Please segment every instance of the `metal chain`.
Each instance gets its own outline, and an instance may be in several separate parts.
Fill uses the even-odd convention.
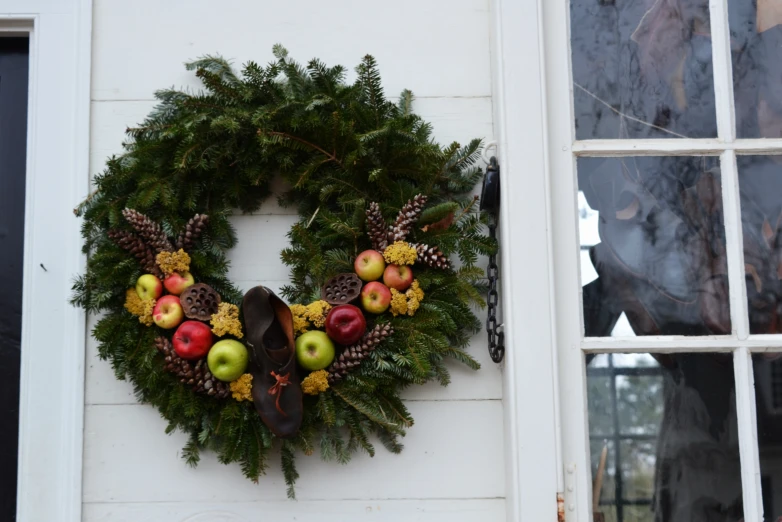
[[[489,343],[488,347],[491,359],[496,363],[502,362],[505,353],[503,325],[498,323],[497,316],[497,312],[499,301],[499,294],[497,289],[499,278],[499,268],[496,261],[496,255],[494,254],[489,256],[489,263],[487,269],[487,276],[489,284],[489,289],[487,298],[488,306],[488,313],[486,323],[486,327]],[[489,235],[492,239],[496,239],[496,229],[497,227],[495,215],[489,214]]]

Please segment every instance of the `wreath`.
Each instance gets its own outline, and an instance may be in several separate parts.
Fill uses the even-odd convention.
[[[178,429],[189,435],[182,457],[195,467],[202,449],[214,450],[222,463],[240,462],[243,473],[255,482],[266,470],[271,449],[278,446],[289,497],[294,497],[297,452],[346,463],[359,449],[373,456],[377,440],[395,454],[403,450],[399,439],[414,422],[399,394],[404,387],[433,380],[449,384],[448,358],[478,370],[479,365],[465,350],[472,334],[481,328],[473,305],[484,306],[485,277],[476,262],[496,250],[472,192],[480,177],[481,140],[441,147],[431,139],[431,126],[412,112],[413,93],[404,90],[397,104],[385,97],[375,60],[367,55],[357,68],[357,80],[347,83],[343,66],[328,67],[316,59],[303,66],[290,59],[283,47],[274,47],[275,60],[265,67],[249,62],[238,76],[224,58],[208,56],[186,65],[204,84],[199,93],[170,89],[155,93],[159,102],[139,127],[129,128],[123,154],[109,158],[89,197],[74,210],[83,220],[84,251],[89,255],[86,272],[75,280],[73,303],[101,316],[93,331],[101,358],[110,361],[118,378],[132,381],[138,401],[156,406],[168,423],[167,434]],[[227,253],[238,241],[229,219],[234,212],[255,212],[271,193],[270,182],[279,177],[287,183],[279,204],[297,206],[299,218],[288,233],[290,245],[280,254],[292,277],[281,293],[290,305],[263,286],[241,293],[228,278]]]

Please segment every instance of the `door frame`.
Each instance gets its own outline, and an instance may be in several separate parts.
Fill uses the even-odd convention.
[[[17,520],[24,522],[43,520],[81,522],[81,507],[86,316],[82,310],[69,304],[72,278],[85,269],[85,257],[81,251],[80,223],[72,214],[72,209],[88,192],[89,125],[92,0],[6,0],[0,13],[1,32],[30,35],[30,46],[24,249],[17,500]]]
[[[550,204],[550,182],[547,127],[547,104],[542,24],[544,0],[492,0],[492,75],[495,133],[502,176],[500,231],[500,252],[502,287],[502,301],[507,347],[504,374],[503,402],[506,455],[506,517],[509,522],[532,522],[564,520],[564,472],[561,464],[559,400]]]

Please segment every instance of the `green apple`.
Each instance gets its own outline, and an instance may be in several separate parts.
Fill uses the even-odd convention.
[[[159,278],[152,274],[144,274],[138,278],[135,289],[138,295],[141,300],[157,299],[163,294],[163,285]]]
[[[335,356],[335,349],[334,344],[325,332],[316,330],[303,333],[296,339],[295,346],[297,359],[300,365],[307,370],[314,371],[327,368],[331,363]]]
[[[208,367],[211,373],[218,379],[225,382],[230,382],[239,378],[246,371],[248,364],[248,352],[245,346],[241,342],[234,340],[229,339],[219,341],[213,345],[209,351],[207,358]]]

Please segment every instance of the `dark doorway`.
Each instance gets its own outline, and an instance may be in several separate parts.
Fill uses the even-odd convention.
[[[0,290],[0,384],[0,493],[0,521],[16,521],[17,468],[22,307],[26,158],[29,46],[29,39],[18,37],[0,37]]]

